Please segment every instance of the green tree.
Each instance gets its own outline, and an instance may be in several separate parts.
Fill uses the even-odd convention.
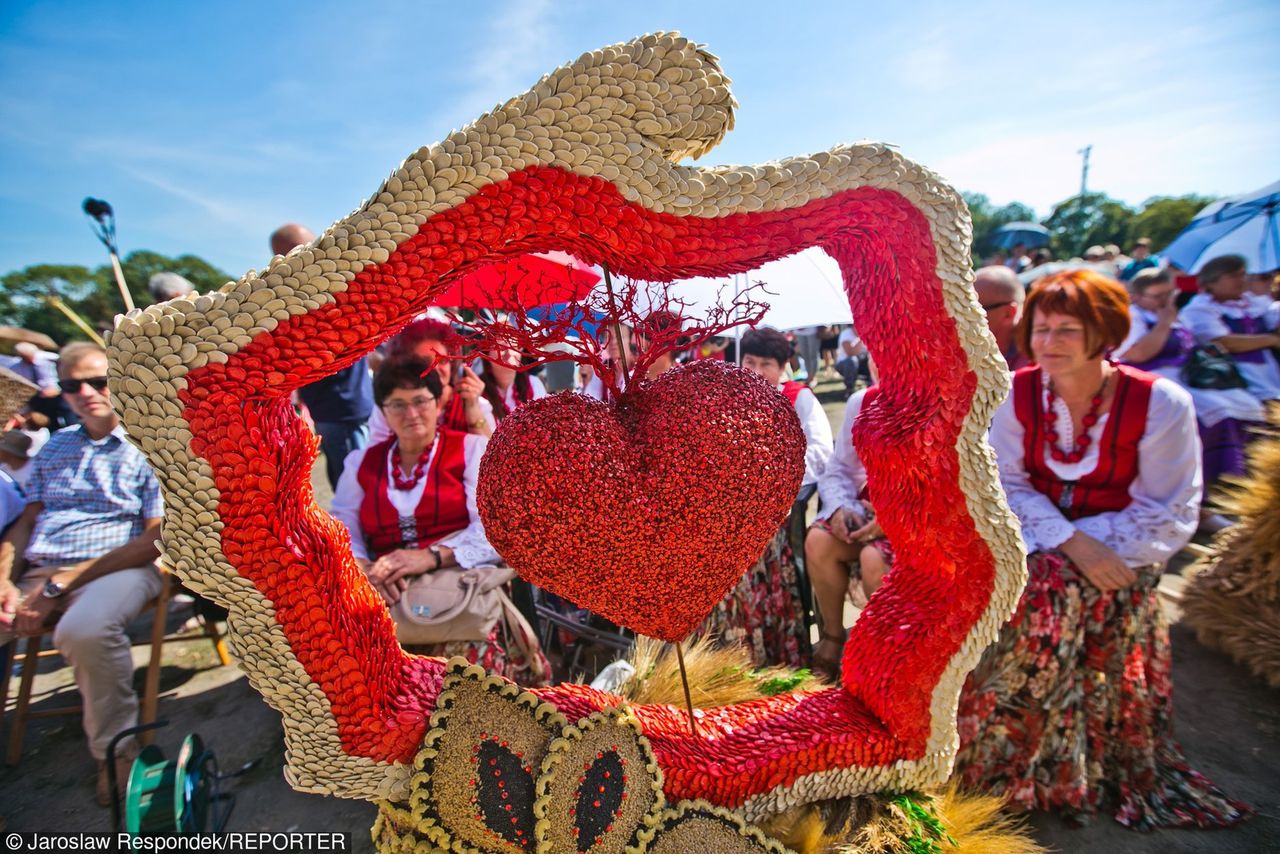
[[[1126,247],[1132,235],[1130,226],[1134,216],[1133,209],[1103,193],[1090,193],[1076,196],[1057,204],[1043,224],[1050,230],[1050,245],[1056,257],[1065,258],[1082,256],[1087,246],[1114,243]]]
[[[86,337],[66,316],[49,305],[45,298],[52,294],[58,296],[92,326],[100,330],[111,328],[115,315],[125,310],[109,263],[91,270],[78,265],[37,264],[0,276],[0,323],[23,327],[47,334],[60,344]],[[122,259],[122,269],[136,304],[144,307],[152,302],[147,287],[151,274],[163,271],[175,272],[190,280],[199,292],[214,290],[229,280],[226,274],[197,256],[185,255],[175,258],[140,249]]]
[[[1157,252],[1167,246],[1190,222],[1199,211],[1215,199],[1193,194],[1175,197],[1154,197],[1144,202],[1142,210],[1134,217],[1130,224],[1130,234],[1131,238],[1150,237]]]
[[[1035,221],[1033,209],[1024,204],[1016,201],[1000,207],[995,207],[984,193],[963,192],[962,197],[968,206],[973,224],[973,235],[972,254],[976,265],[993,249],[991,242],[995,231],[1001,227],[1013,222],[1026,221]]]

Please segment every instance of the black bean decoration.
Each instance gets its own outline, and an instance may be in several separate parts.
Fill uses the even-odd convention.
[[[492,739],[484,739],[476,752],[477,772],[476,805],[486,827],[507,841],[523,849],[532,850],[534,843],[534,823],[533,810],[535,785],[531,772],[508,747]]]
[[[578,852],[587,852],[611,829],[614,821],[619,816],[625,789],[625,776],[623,763],[616,750],[598,753],[596,758],[580,777],[577,804],[574,815]]]

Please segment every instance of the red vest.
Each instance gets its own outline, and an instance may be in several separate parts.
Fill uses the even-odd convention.
[[[449,403],[447,404],[439,422],[440,427],[463,433],[467,432],[469,427],[465,412],[465,405],[461,397],[455,390],[451,395]]]
[[[786,381],[780,390],[794,407],[801,391],[808,387],[804,384],[796,381]]]
[[[370,552],[374,559],[399,548],[424,548],[467,526],[470,522],[463,479],[465,464],[465,434],[442,429],[438,431],[436,454],[424,475],[426,483],[413,518],[402,525],[399,515],[387,496],[392,486],[387,468],[388,453],[397,440],[393,437],[367,449],[356,477],[365,494],[359,512],[360,523]]]
[[[1099,440],[1099,460],[1095,469],[1074,482],[1062,481],[1048,468],[1042,395],[1042,374],[1038,366],[1023,368],[1015,373],[1013,381],[1013,400],[1016,417],[1024,429],[1024,464],[1033,487],[1053,501],[1069,520],[1124,509],[1132,501],[1128,490],[1139,471],[1139,444],[1144,433],[1152,388],[1157,377],[1126,365],[1117,365],[1117,383],[1109,417]]]

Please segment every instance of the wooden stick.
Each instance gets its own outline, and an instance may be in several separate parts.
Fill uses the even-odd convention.
[[[92,340],[100,346],[106,347],[105,342],[99,334],[77,313],[63,302],[58,296],[46,296],[46,301],[65,315]]]
[[[607,265],[601,264],[609,300],[610,307],[614,315],[614,327],[613,332],[622,368],[622,375],[624,379],[629,375],[629,369],[627,361],[626,347],[621,333],[622,325],[618,312],[610,273]],[[621,390],[621,382],[618,389]]]
[[[127,312],[135,310],[135,305],[125,279],[121,264],[118,256],[114,251],[110,251],[110,257],[117,285],[119,289]]]
[[[691,733],[694,738],[698,738],[698,733],[687,673],[683,656],[681,643],[676,643],[675,647],[688,714]]]

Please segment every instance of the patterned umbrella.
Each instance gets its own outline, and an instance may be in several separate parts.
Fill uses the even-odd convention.
[[[1232,254],[1244,256],[1248,273],[1265,273],[1280,268],[1280,224],[1276,215],[1280,209],[1280,180],[1254,192],[1212,203],[1204,208],[1160,255],[1188,273],[1197,273],[1206,262],[1218,256]]]

